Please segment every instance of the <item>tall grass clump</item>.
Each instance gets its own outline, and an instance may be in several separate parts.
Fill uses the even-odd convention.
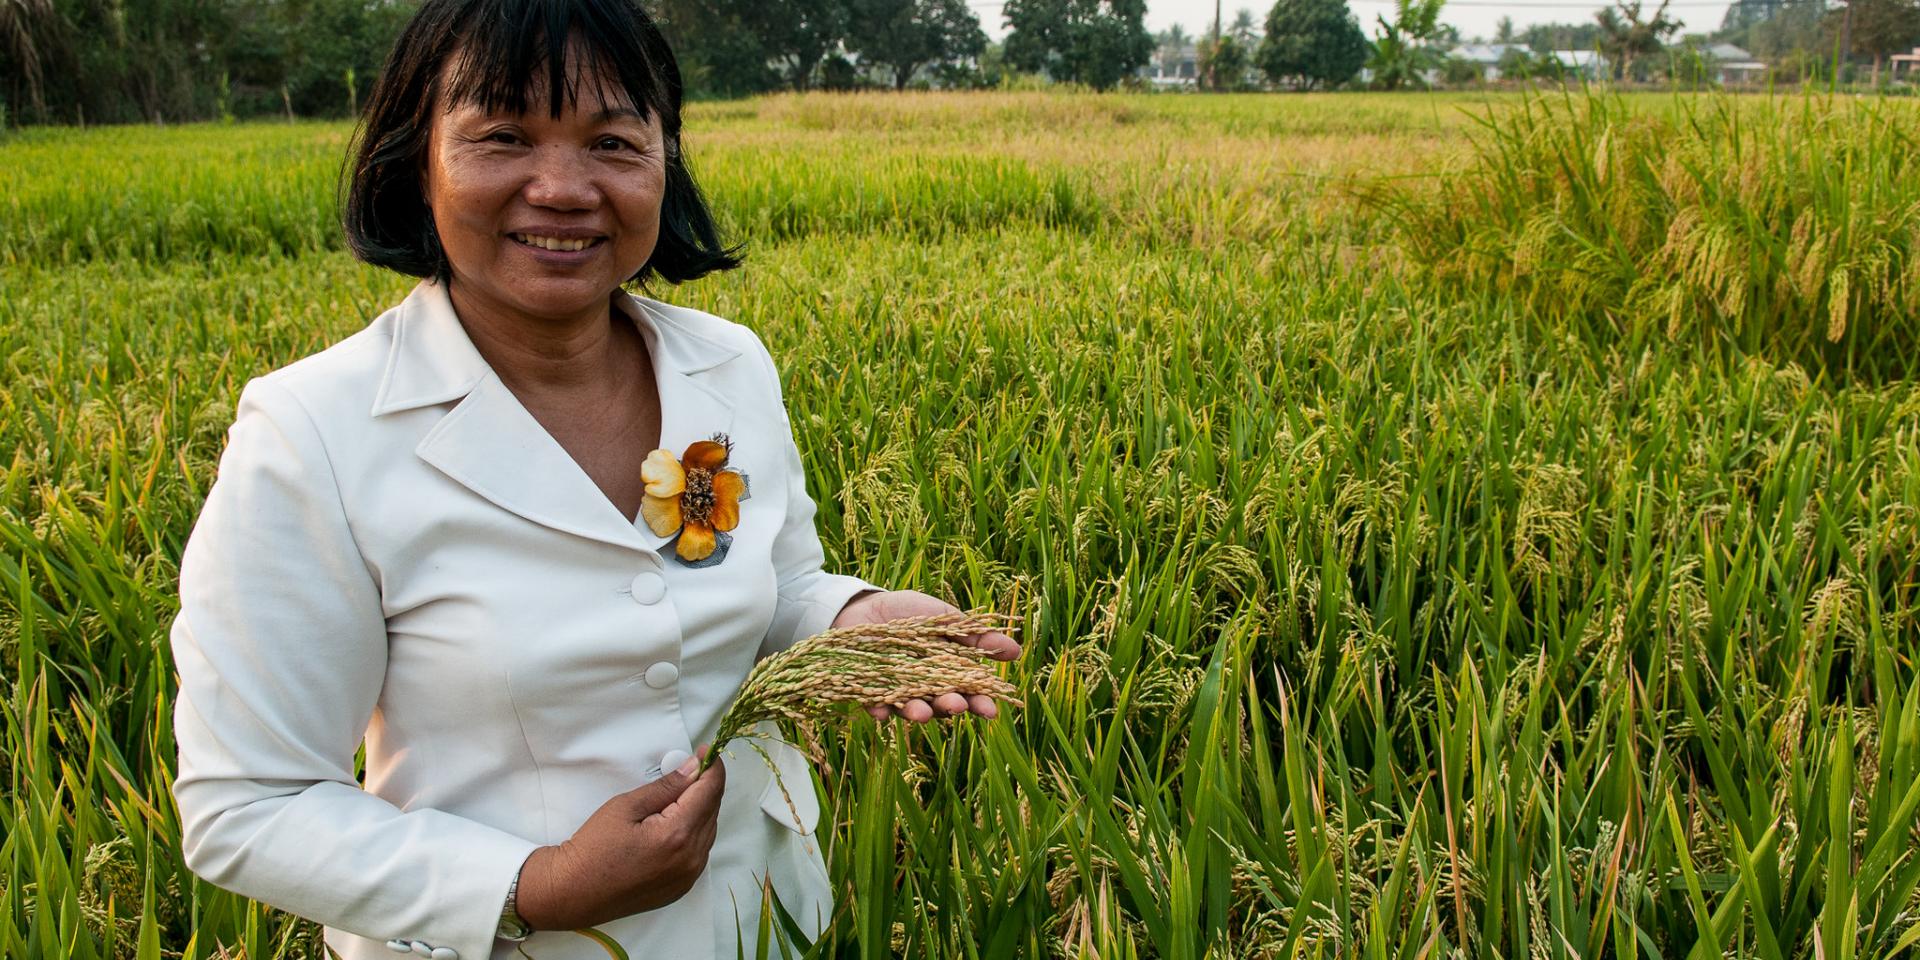
[[[1400,220],[1401,248],[1448,288],[1510,298],[1549,335],[1572,333],[1592,344],[1660,338],[1720,345],[1838,374],[1900,377],[1914,369],[1920,324],[1920,114],[1910,104],[1844,101],[1829,97],[1738,98],[1727,94],[1674,100],[1665,110],[1630,106],[1616,93],[1528,97],[1515,109],[1486,114],[1468,162],[1432,187],[1388,192],[1383,198]]]
[[[170,128],[116,127],[102,129],[32,128],[13,135],[0,162],[0,265],[45,265],[121,260],[206,262],[227,257],[287,257],[345,248],[334,198],[345,152],[346,128],[340,124],[304,123],[223,126],[199,124]]]

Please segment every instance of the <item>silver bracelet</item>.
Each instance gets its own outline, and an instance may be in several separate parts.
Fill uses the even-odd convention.
[[[500,939],[517,942],[525,940],[534,932],[518,912],[516,899],[518,881],[525,862],[517,871],[510,883],[496,930],[496,936]]]

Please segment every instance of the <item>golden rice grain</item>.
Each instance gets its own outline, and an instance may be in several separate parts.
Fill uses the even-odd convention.
[[[727,742],[742,736],[745,729],[763,720],[808,720],[836,714],[848,705],[904,705],[908,700],[928,698],[950,692],[993,697],[1020,706],[1015,687],[998,676],[985,662],[992,654],[958,641],[962,638],[989,631],[1007,631],[1019,618],[976,610],[898,619],[827,630],[757,663],[719,725],[701,769],[712,766]]]

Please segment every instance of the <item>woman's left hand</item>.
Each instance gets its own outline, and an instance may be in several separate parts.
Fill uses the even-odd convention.
[[[836,628],[901,618],[963,612],[951,604],[918,591],[869,592],[856,597],[845,605],[831,625]],[[913,698],[897,709],[883,703],[865,707],[879,721],[898,714],[916,722],[926,722],[936,717],[953,716],[971,712],[985,718],[993,718],[997,712],[997,706],[991,697],[983,694],[966,695],[956,691],[937,695],[931,701]],[[987,631],[958,639],[964,643],[991,653],[995,659],[1011,661],[1020,657],[1021,648],[1018,642],[1000,631]]]

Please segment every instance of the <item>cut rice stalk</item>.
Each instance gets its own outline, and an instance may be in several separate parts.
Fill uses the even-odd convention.
[[[961,638],[989,631],[1007,631],[1019,618],[976,610],[897,619],[827,630],[758,662],[723,718],[700,769],[710,768],[728,742],[748,735],[745,729],[763,720],[808,720],[840,713],[849,705],[867,706],[881,704],[900,708],[908,701],[953,692],[969,695],[986,695],[1020,706],[1015,687],[998,676],[986,662],[993,654],[960,642]]]

